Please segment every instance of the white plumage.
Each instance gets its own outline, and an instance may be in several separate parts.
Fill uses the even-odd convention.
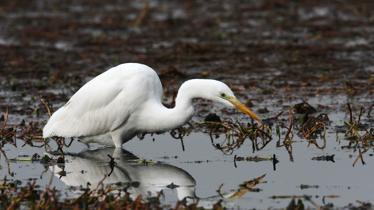
[[[219,81],[207,79],[195,79],[186,81],[180,88],[176,100],[176,106],[170,109],[163,106],[161,102],[162,92],[162,84],[156,72],[151,68],[143,64],[131,63],[128,63],[119,65],[108,70],[89,81],[76,92],[65,105],[57,110],[48,121],[43,130],[43,138],[55,136],[68,137],[84,137],[90,141],[97,141],[103,144],[121,147],[122,143],[130,139],[140,132],[148,132],[163,131],[177,127],[182,125],[192,117],[193,113],[192,98],[204,98],[223,103],[229,106],[234,106],[260,122],[258,117],[236,99],[233,93],[228,86]],[[112,138],[112,142],[108,141],[108,136]],[[103,138],[101,138],[93,138],[103,136]]]

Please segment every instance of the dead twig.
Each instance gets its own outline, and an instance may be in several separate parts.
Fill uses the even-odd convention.
[[[148,15],[150,10],[149,3],[149,1],[147,0],[145,0],[144,5],[142,9],[139,14],[135,20],[133,24],[134,27],[139,27],[144,21]]]
[[[52,112],[53,112],[52,108],[50,107],[48,102],[43,98],[41,96],[40,100],[42,104],[43,104],[46,109],[49,116],[50,118],[52,116]]]

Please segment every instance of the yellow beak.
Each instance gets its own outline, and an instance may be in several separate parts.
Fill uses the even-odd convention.
[[[249,108],[238,100],[236,98],[230,97],[225,99],[227,100],[235,106],[235,108],[236,108],[256,121],[261,124],[262,124],[262,122],[260,118]]]

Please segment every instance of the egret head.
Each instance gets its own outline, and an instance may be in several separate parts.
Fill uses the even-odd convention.
[[[238,100],[235,96],[233,92],[227,85],[222,82],[217,81],[218,83],[218,87],[217,85],[218,90],[219,91],[215,93],[216,99],[216,101],[220,102],[230,107],[234,107],[258,122],[261,123],[261,119],[249,108]]]
[[[189,90],[192,92],[192,97],[203,98],[222,103],[223,104],[229,107],[234,107],[258,122],[261,123],[261,119],[249,108],[238,100],[235,96],[232,90],[224,83],[220,81],[208,79],[195,79],[193,80],[189,80],[187,85]]]

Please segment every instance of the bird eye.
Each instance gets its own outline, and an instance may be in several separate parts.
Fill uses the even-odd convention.
[[[226,97],[226,94],[224,93],[219,94],[222,96],[220,97]]]

